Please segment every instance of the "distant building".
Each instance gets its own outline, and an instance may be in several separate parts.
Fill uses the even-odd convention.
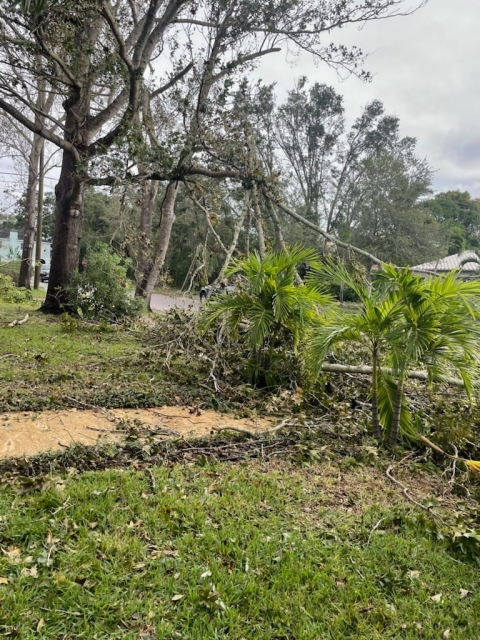
[[[465,251],[459,254],[456,254],[437,260],[424,263],[411,267],[413,272],[420,275],[442,275],[454,269],[459,269],[461,272],[461,278],[467,278],[480,277],[480,257],[473,251]]]
[[[0,230],[0,262],[5,262],[20,259],[22,255],[23,245],[23,232]],[[42,242],[41,258],[45,261],[46,264],[50,264],[51,258],[51,242],[43,241]],[[35,258],[36,247],[34,242],[33,253],[33,258]]]

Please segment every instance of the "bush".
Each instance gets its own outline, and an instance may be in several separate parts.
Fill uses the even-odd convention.
[[[67,290],[71,309],[84,317],[95,318],[114,319],[122,317],[137,317],[145,308],[144,301],[138,298],[134,298],[129,295],[127,274],[128,264],[106,244],[100,243],[87,250],[85,269],[81,272],[76,272]]]
[[[14,283],[11,277],[0,273],[0,300],[5,302],[20,303],[27,302],[33,299],[30,291],[24,288],[17,288]]]
[[[20,271],[21,264],[21,260],[13,260],[5,262],[0,262],[0,275],[7,276],[11,278],[14,282],[18,282]]]

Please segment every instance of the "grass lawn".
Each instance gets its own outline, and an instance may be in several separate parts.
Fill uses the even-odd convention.
[[[149,333],[141,326],[112,327],[106,324],[91,325],[74,320],[48,316],[39,311],[39,299],[26,304],[0,303],[0,361],[0,411],[35,410],[77,405],[67,399],[72,397],[92,404],[110,407],[128,407],[157,406],[176,403],[175,398],[185,401],[204,399],[205,390],[195,385],[193,376],[187,386],[184,379],[178,382],[174,375],[155,363],[153,358],[147,361],[141,356],[144,350],[152,346]],[[7,327],[8,322],[22,318],[29,313],[29,321],[21,326]]]
[[[414,509],[375,467],[361,466],[347,470],[326,460],[307,469],[284,462],[267,467],[256,461],[248,464],[196,464],[139,470],[106,471],[54,479],[32,493],[22,493],[18,484],[4,485],[0,500],[0,635],[23,638],[84,638],[285,639],[438,639],[475,640],[480,637],[480,595],[477,566],[460,563],[448,553],[445,546],[407,526]]]

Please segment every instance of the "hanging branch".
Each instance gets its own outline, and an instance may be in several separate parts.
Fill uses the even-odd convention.
[[[209,230],[212,234],[214,238],[224,253],[228,253],[228,251],[217,232],[215,230],[211,221],[209,213],[205,206],[204,207],[196,197],[192,190],[187,187],[189,196],[197,207],[204,213]]]
[[[352,251],[367,258],[375,264],[382,266],[383,261],[372,254],[348,243],[342,241],[325,231],[320,227],[289,208],[284,204],[270,194],[264,187],[263,192],[265,197],[275,204],[285,213],[318,233],[323,237],[336,245]]]
[[[220,282],[227,267],[231,260],[237,245],[241,229],[246,217],[250,210],[250,202],[251,192],[246,190],[243,210],[235,226],[232,241],[227,251],[223,264],[217,277],[213,283],[214,286]]]

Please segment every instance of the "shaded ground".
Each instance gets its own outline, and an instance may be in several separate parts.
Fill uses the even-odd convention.
[[[141,409],[80,410],[72,409],[36,412],[14,412],[0,414],[0,458],[29,456],[48,451],[54,451],[79,443],[88,445],[121,441],[132,432],[146,431],[155,441],[171,437],[196,438],[209,435],[215,428],[229,426],[254,432],[263,430],[271,426],[271,421],[265,418],[235,419],[231,416],[213,411],[164,406],[159,408]]]

